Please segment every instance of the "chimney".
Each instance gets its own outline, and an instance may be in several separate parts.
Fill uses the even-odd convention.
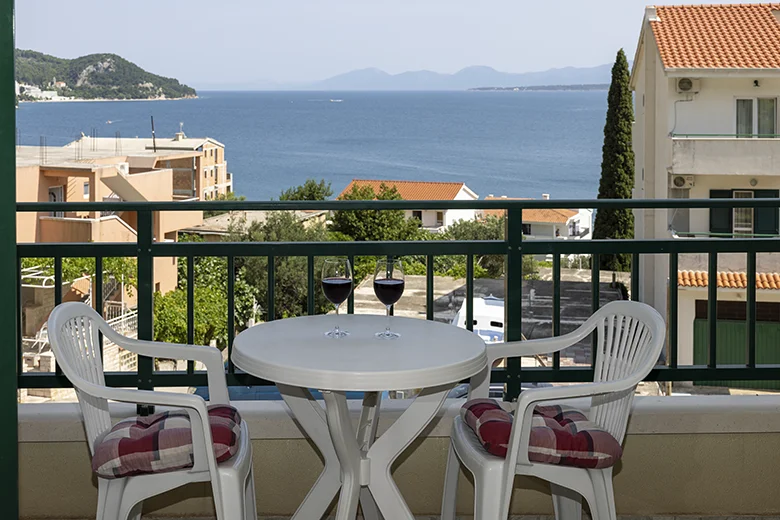
[[[647,6],[645,12],[646,18],[648,22],[656,22],[660,21],[660,18],[658,17],[657,10],[655,6]]]
[[[182,132],[176,132],[174,136],[174,141],[181,141],[185,138],[185,134]]]
[[[550,195],[546,193],[543,193],[542,195],[542,199],[545,200],[550,200]]]
[[[494,193],[493,195],[492,193],[488,195],[487,198],[494,198]]]
[[[506,199],[509,198],[505,195],[502,195],[501,197],[502,199]]]

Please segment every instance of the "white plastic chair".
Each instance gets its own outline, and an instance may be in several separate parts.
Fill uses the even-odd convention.
[[[112,427],[107,400],[182,408],[187,412],[192,428],[194,467],[184,470],[111,479],[98,477],[98,520],[140,520],[143,500],[193,482],[211,482],[218,520],[257,519],[252,464],[252,448],[247,424],[242,420],[238,451],[231,459],[218,464],[215,457],[207,409],[207,404],[230,404],[221,353],[214,347],[171,344],[136,340],[118,334],[90,307],[82,303],[64,303],[55,308],[48,320],[50,342],[59,366],[75,387],[83,416],[90,453],[94,455],[96,441]],[[114,388],[106,386],[100,354],[99,331],[108,340],[124,349],[146,356],[196,360],[202,362],[208,370],[209,403],[199,396],[189,394]]]
[[[550,482],[555,514],[558,520],[581,520],[582,496],[588,502],[593,520],[616,520],[611,468],[587,469],[559,465],[530,462],[528,455],[532,416],[536,405],[543,402],[591,396],[591,405],[587,417],[608,432],[621,444],[624,439],[635,388],[657,363],[665,341],[665,326],[663,318],[653,308],[641,303],[620,301],[607,304],[593,315],[577,330],[559,337],[488,345],[488,368],[498,359],[557,352],[582,340],[595,330],[597,335],[594,383],[523,390],[518,399],[506,458],[491,455],[483,447],[473,430],[458,416],[454,422],[445,480],[441,520],[454,520],[460,460],[473,475],[475,483],[474,520],[500,520],[507,519],[515,474],[533,476]],[[469,399],[488,397],[490,373],[486,371],[472,378]]]

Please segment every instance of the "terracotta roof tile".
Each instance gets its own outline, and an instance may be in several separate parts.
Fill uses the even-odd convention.
[[[780,3],[744,4],[661,6],[656,7],[657,21],[650,21],[663,64],[666,69],[780,69],[780,22],[777,14],[780,10]]]
[[[536,209],[538,208],[530,209],[531,208],[522,210],[522,219],[524,223],[559,223],[563,224],[567,223],[569,219],[578,214],[578,212],[570,209]],[[494,210],[484,210],[482,215],[491,216],[495,216],[499,217],[504,215],[505,210],[498,209]],[[530,198],[488,197],[484,200],[535,200]]]
[[[678,271],[678,285],[681,287],[699,287],[704,288],[708,287],[708,273],[705,271]],[[743,272],[718,272],[718,288],[747,289],[747,275]],[[767,290],[780,290],[780,273],[756,273],[756,288]]]
[[[389,180],[369,180],[353,179],[347,187],[342,192],[339,196],[339,198],[352,191],[354,186],[371,186],[376,193],[380,192],[380,187],[383,183],[389,187],[396,187],[402,199],[407,200],[454,200],[457,195],[465,185],[464,183],[446,182],[397,181]]]

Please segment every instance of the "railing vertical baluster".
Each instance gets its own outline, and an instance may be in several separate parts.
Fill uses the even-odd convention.
[[[426,258],[426,320],[434,320],[434,256],[429,254]]]
[[[561,322],[561,259],[560,254],[554,254],[553,259],[552,275],[553,291],[552,316],[553,316],[553,336],[560,336],[561,332],[560,328]],[[556,351],[553,355],[553,370],[560,370],[560,351]]]
[[[194,256],[190,255],[186,257],[187,265],[186,279],[187,283],[187,340],[188,344],[193,345],[195,344],[194,333],[195,326],[194,321],[194,310],[195,306],[194,301],[195,278],[194,273],[194,264],[195,260]],[[194,374],[194,360],[188,360],[187,365],[187,374]]]
[[[103,257],[99,256],[95,258],[95,272],[93,284],[93,308],[102,318],[104,314],[103,295]],[[104,353],[103,350],[103,333],[98,333],[99,351],[102,362]]]
[[[639,289],[640,285],[640,256],[637,252],[632,254],[631,273],[631,301],[640,301]]]
[[[466,260],[466,326],[467,330],[472,331],[474,330],[473,302],[474,298],[474,255],[468,254]]]
[[[713,368],[717,368],[717,353],[716,349],[717,343],[717,299],[718,279],[717,275],[718,261],[717,253],[709,253],[708,283],[708,328],[709,350],[709,356],[708,367]]]
[[[522,339],[523,266],[523,253],[522,242],[523,238],[522,225],[522,209],[518,207],[511,207],[507,212],[505,227],[505,239],[507,247],[507,255],[505,279],[505,341],[518,341]],[[505,400],[515,400],[521,391],[521,358],[512,358],[507,360],[506,371],[507,382]]]
[[[235,373],[235,367],[232,361],[232,355],[233,342],[235,334],[235,257],[231,255],[227,257],[227,310],[228,314],[227,319],[228,364],[228,373]]]
[[[23,372],[23,327],[22,320],[23,316],[22,309],[22,299],[21,295],[22,289],[22,258],[18,256],[16,260],[17,270],[16,268],[18,279],[16,285],[16,328],[17,332],[16,339],[16,343],[17,353],[16,357],[17,375],[21,375]]]
[[[275,257],[271,255],[272,256],[268,256],[267,291],[267,299],[266,303],[267,309],[267,313],[266,320],[270,322],[274,320],[275,316]]]
[[[142,340],[153,340],[153,301],[154,265],[152,251],[154,238],[153,223],[153,213],[149,210],[138,210],[137,215],[138,233],[137,244],[138,308],[138,338]],[[154,368],[154,358],[143,356],[138,356],[137,363],[137,381],[139,389],[148,390],[153,390],[153,383],[152,379]],[[138,410],[139,414],[146,415],[153,413],[154,406],[139,405]]]
[[[746,319],[747,365],[750,368],[756,368],[756,305],[756,251],[747,253],[747,283],[746,306]]]
[[[54,305],[57,306],[62,303],[62,288],[63,284],[62,277],[62,256],[54,256]],[[62,371],[58,363],[55,363],[55,372],[57,375],[61,375]]]
[[[668,321],[669,327],[669,335],[668,339],[669,351],[669,361],[668,365],[672,368],[678,368],[678,253],[670,253],[669,258],[669,280],[668,284],[669,298],[669,317]]]
[[[350,293],[347,302],[347,314],[354,314],[354,284],[353,289]],[[353,255],[349,255],[348,260],[353,271],[353,281],[354,279],[354,275],[355,261]]]
[[[310,255],[307,258],[307,280],[308,284],[307,301],[307,311],[308,315],[315,315],[315,297],[314,290],[315,292],[314,273],[314,256]]]
[[[592,300],[592,312],[595,313],[600,307],[600,255],[594,253],[591,258],[591,278]],[[598,350],[597,346],[598,338],[595,332],[592,335],[592,367],[595,368],[598,354]]]

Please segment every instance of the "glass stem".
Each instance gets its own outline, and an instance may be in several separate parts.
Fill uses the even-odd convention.
[[[390,315],[391,307],[392,306],[388,305],[386,307],[387,323],[385,332],[385,336],[388,337],[391,335],[390,324]]]
[[[337,321],[334,327],[335,338],[339,338],[340,336],[340,328]],[[339,315],[339,310],[340,304],[337,304],[335,309],[336,311],[337,319]]]

